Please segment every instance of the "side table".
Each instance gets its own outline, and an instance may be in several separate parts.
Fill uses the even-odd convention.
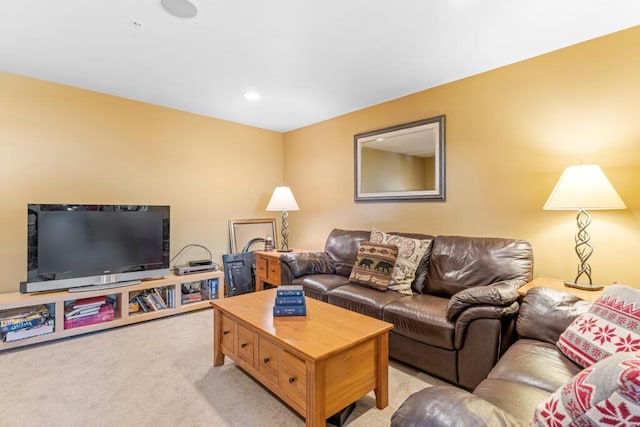
[[[541,278],[536,278],[524,286],[518,289],[519,292],[522,297],[531,289],[537,287],[544,287],[566,292],[574,295],[586,301],[594,301],[602,294],[602,290],[596,291],[587,291],[566,286],[564,284],[563,280],[558,279],[546,278],[539,277]]]
[[[256,275],[256,291],[262,291],[264,288],[264,283],[279,286],[282,284],[281,275],[281,271],[279,263],[279,256],[289,252],[280,252],[276,250],[272,251],[255,251]],[[292,249],[292,252],[310,252],[309,250],[299,249]]]

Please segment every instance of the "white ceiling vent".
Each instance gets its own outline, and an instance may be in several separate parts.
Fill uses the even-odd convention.
[[[160,4],[164,10],[170,14],[180,18],[192,18],[196,16],[198,12],[197,8],[194,4],[187,0],[159,0]]]

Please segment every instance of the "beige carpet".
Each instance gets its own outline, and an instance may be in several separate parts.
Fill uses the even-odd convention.
[[[228,360],[224,366],[212,368],[212,311],[205,310],[144,323],[0,353],[0,426],[244,426],[304,426],[304,420]],[[351,426],[388,426],[393,413],[408,395],[427,386],[443,382],[391,360],[389,371],[390,401],[387,409],[377,410],[373,392],[359,400],[347,423]]]

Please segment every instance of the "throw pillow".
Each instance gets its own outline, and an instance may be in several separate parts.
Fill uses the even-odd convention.
[[[610,356],[582,371],[542,402],[537,405],[531,425],[536,427],[543,426],[636,426],[640,425],[640,352],[626,352]]]
[[[396,260],[398,250],[396,246],[365,241],[360,243],[355,263],[349,278],[350,282],[366,285],[378,290],[385,291],[390,281]]]
[[[394,245],[398,247],[398,255],[391,281],[387,289],[393,290],[406,295],[412,295],[411,284],[415,278],[416,271],[423,257],[429,248],[432,240],[421,240],[389,234],[383,232],[373,228],[370,239],[373,242]]]
[[[578,364],[585,368],[610,355],[619,352],[640,351],[640,290],[621,285],[612,285],[605,289],[601,296],[594,302],[587,312],[577,317],[561,335],[556,344],[563,354]]]

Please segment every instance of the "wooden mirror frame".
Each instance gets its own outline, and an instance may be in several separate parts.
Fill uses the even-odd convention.
[[[354,181],[355,202],[382,201],[445,201],[445,115],[434,117],[354,135]],[[435,141],[424,140],[425,149],[429,149],[429,145],[433,143],[434,157],[434,189],[381,191],[377,192],[367,192],[362,190],[362,149],[365,144],[383,138],[395,137],[413,132],[421,131],[421,128],[430,132]]]

